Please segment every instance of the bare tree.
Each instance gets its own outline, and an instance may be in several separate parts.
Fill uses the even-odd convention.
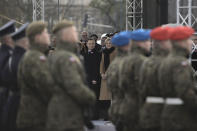
[[[120,30],[124,27],[125,21],[125,11],[124,13],[125,9],[125,0],[120,1],[116,0],[92,0],[90,4],[91,7],[98,9],[101,12],[102,16],[103,14],[108,21],[110,25],[111,24],[116,30]]]
[[[1,0],[0,3],[0,23],[3,24],[11,19],[14,19],[19,25],[20,27],[20,24],[24,23],[26,21],[30,21],[30,17],[28,17],[33,15],[31,15],[32,13],[32,3],[29,1],[25,2],[22,0]],[[31,9],[30,7],[31,5]]]

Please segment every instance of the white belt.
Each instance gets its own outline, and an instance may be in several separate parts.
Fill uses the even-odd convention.
[[[147,97],[146,100],[147,103],[151,103],[160,104],[164,104],[165,103],[165,99],[161,97]]]
[[[183,105],[185,103],[179,98],[167,98],[165,103],[168,105]]]
[[[175,105],[182,105],[185,103],[179,98],[169,98],[155,97],[147,97],[146,99],[146,103],[160,104]]]

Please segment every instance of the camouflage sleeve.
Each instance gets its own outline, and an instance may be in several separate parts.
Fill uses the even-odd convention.
[[[130,85],[131,81],[133,81],[132,73],[133,69],[133,62],[131,62],[127,59],[124,59],[122,65],[121,72],[120,83],[121,81],[120,85],[123,89],[126,93],[127,92],[133,89],[130,88],[131,83]]]
[[[23,73],[27,79],[25,81],[38,91],[42,95],[42,99],[43,98],[46,100],[50,99],[52,92],[53,86],[54,88],[54,83],[51,75],[49,69],[49,67],[47,59],[44,55],[37,55],[35,56],[30,56],[32,57],[25,61],[24,62],[23,67],[21,67],[24,71]]]
[[[117,67],[115,60],[114,62],[110,64],[109,68],[108,68],[106,73],[107,79],[106,84],[107,82],[107,88],[110,89],[110,90],[112,94],[113,97],[113,94],[115,94],[118,87],[118,80],[119,82],[118,78],[119,80],[118,73],[118,65]]]
[[[158,84],[159,88],[161,91],[161,95],[163,96],[164,95],[164,91],[163,93],[162,91],[165,90],[165,83],[166,85],[164,75],[166,72],[164,70],[165,68],[163,67],[165,67],[163,63],[162,62],[158,68],[158,74],[157,72],[158,78]],[[167,75],[166,74],[166,76],[167,76]]]
[[[147,69],[148,70],[146,62],[145,61],[142,65],[141,69],[140,70],[139,85],[139,93],[140,97],[139,95],[140,99],[139,97],[140,101],[140,105],[142,105],[145,101],[147,95],[146,94],[147,90],[146,92],[147,87],[146,89],[147,79],[148,81],[147,76],[147,71],[148,73]]]
[[[84,73],[83,68],[79,67],[81,66],[80,64],[82,63],[78,63],[75,59],[76,58],[70,57],[69,60],[64,58],[62,58],[62,61],[66,61],[67,62],[62,62],[60,68],[60,72],[62,76],[63,80],[62,79],[63,84],[63,88],[65,88],[66,92],[78,103],[82,105],[93,105],[96,99],[94,93],[85,85],[84,80],[82,73]]]
[[[175,68],[175,72],[173,72],[174,87],[176,92],[178,96],[179,97],[183,100],[185,105],[186,105],[192,109],[197,109],[197,95],[195,91],[194,84],[194,80],[190,65],[188,64],[189,65],[182,63],[185,65],[181,65]]]

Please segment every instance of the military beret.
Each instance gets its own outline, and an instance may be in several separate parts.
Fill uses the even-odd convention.
[[[189,39],[187,38],[191,37],[192,33],[193,35],[195,31],[193,31],[195,30],[190,27],[184,26],[179,26],[174,28],[173,28],[171,32],[171,36],[170,39],[172,40],[176,40],[174,41],[179,40]]]
[[[27,24],[22,25],[17,31],[11,34],[12,39],[15,41],[16,41],[25,37],[26,35],[26,29],[29,24],[30,23],[25,23]]]
[[[47,28],[47,24],[45,22],[39,21],[35,21],[37,22],[32,22],[27,28],[26,32],[26,36],[29,38],[31,38],[38,34],[42,33],[45,28]]]
[[[125,31],[121,32],[112,37],[111,41],[113,45],[118,46],[124,46],[129,44],[130,43],[130,39],[131,33],[130,31]]]
[[[152,30],[150,34],[151,38],[157,40],[169,40],[171,35],[171,31],[173,29],[167,26],[165,27],[158,27]]]
[[[151,30],[139,29],[136,30],[131,33],[131,39],[135,41],[144,41],[150,39],[150,34]]]
[[[10,34],[14,32],[15,32],[15,22],[16,21],[12,20],[10,21],[4,25],[0,28],[0,37],[2,37],[8,34]]]
[[[55,25],[52,31],[53,34],[57,33],[59,31],[64,28],[72,27],[74,24],[71,22],[67,20],[62,20],[64,21],[61,21]]]

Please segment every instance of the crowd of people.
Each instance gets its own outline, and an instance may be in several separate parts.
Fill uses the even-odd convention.
[[[106,73],[107,69],[114,58],[115,56],[115,47],[111,44],[111,39],[115,33],[113,34],[103,34],[101,37],[100,44],[97,43],[99,37],[95,34],[93,34],[88,37],[88,33],[86,32],[82,32],[81,39],[79,44],[80,50],[80,54],[83,56],[84,60],[84,65],[87,77],[87,80],[89,88],[93,90],[96,95],[97,100],[93,116],[93,120],[104,119],[104,120],[108,120],[108,110],[110,106],[111,100],[111,95],[107,87],[106,86]]]
[[[11,21],[0,27],[0,40],[1,44],[0,51],[0,131],[83,131],[85,126],[90,129],[95,128],[91,121],[100,119],[112,121],[117,131],[197,131],[196,103],[197,101],[196,86],[196,75],[188,60],[192,49],[192,44],[191,37],[194,33],[193,29],[189,27],[171,24],[160,26],[151,30],[139,29],[132,31],[124,31],[107,34],[102,35],[99,42],[96,34],[89,35],[85,31],[81,33],[81,38],[79,41],[77,30],[73,23],[66,20],[57,23],[51,32],[53,36],[51,41],[48,31],[46,23],[39,21],[24,24],[17,31],[15,27],[15,21]]]

